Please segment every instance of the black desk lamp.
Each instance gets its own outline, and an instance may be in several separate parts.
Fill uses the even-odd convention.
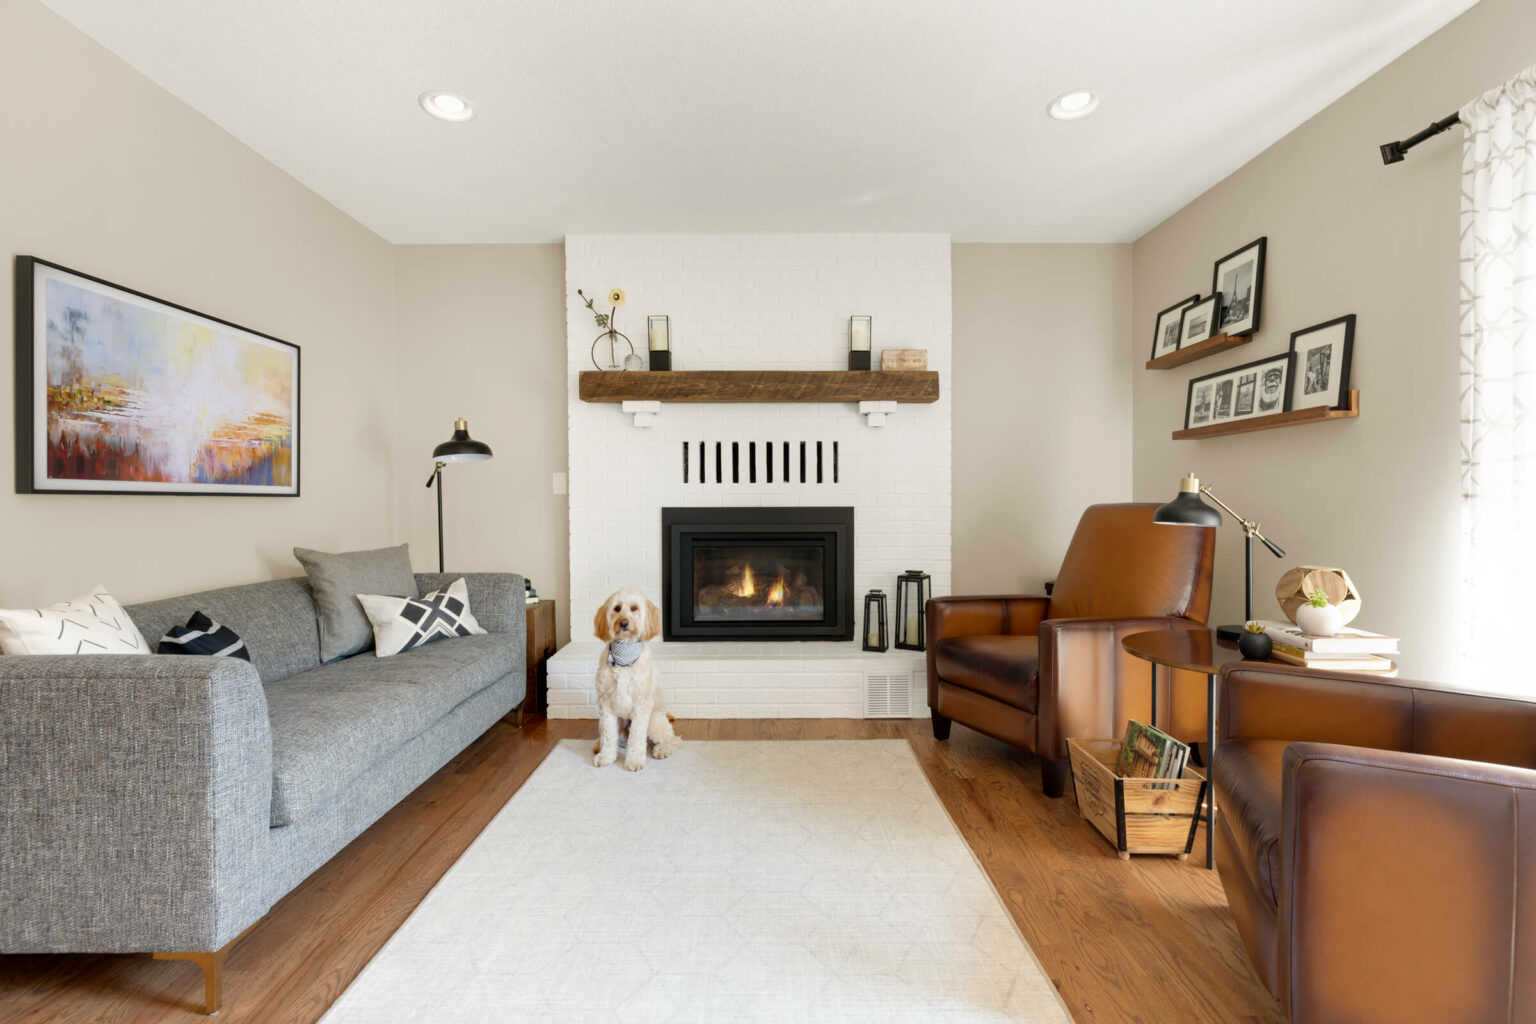
[[[471,439],[468,433],[466,419],[457,418],[451,439],[436,446],[433,452],[434,470],[426,485],[429,489],[436,483],[439,561],[439,572],[444,572],[443,505],[441,476],[444,466],[448,463],[483,461],[492,458],[492,450],[487,444]]]
[[[1241,516],[1190,474],[1181,480],[1179,496],[1154,511],[1153,522],[1160,524],[1206,527],[1218,527],[1221,523],[1221,513],[1203,501],[1202,494],[1207,495],[1242,527],[1245,535],[1245,621],[1252,621],[1253,541],[1258,538],[1277,558],[1285,556],[1284,551],[1262,534],[1258,524]],[[1243,632],[1242,625],[1224,625],[1217,628],[1218,639],[1236,642]]]

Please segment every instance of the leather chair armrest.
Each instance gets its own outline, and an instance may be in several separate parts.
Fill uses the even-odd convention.
[[[1511,940],[1536,928],[1536,771],[1439,757],[1329,744],[1297,743],[1287,749],[1283,773],[1283,821],[1279,951],[1282,994],[1291,1021],[1389,1020],[1406,1024],[1435,1021],[1525,1019],[1536,1005],[1536,972],[1530,971],[1530,949]]]
[[[1049,597],[1028,595],[1003,595],[999,596],[971,596],[930,598],[925,607],[925,629],[928,701],[930,708],[937,703],[937,684],[936,651],[940,640],[962,636],[983,635],[1033,635],[1049,609]]]
[[[1389,681],[1364,678],[1355,673],[1324,673],[1297,667],[1235,662],[1224,667],[1219,689],[1218,740],[1238,738],[1305,741],[1340,744],[1386,750],[1405,750],[1412,747],[1414,700],[1412,689]]]
[[[1089,618],[1044,620],[1039,628],[1038,754],[1057,761],[1067,756],[1065,741],[1068,737],[1119,737],[1124,725],[1122,712],[1124,681],[1132,671],[1146,672],[1148,663],[1125,652],[1120,645],[1124,636],[1143,631],[1205,628],[1202,624],[1178,617],[1151,617],[1143,618]]]

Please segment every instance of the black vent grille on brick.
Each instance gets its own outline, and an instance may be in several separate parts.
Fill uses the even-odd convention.
[[[724,442],[682,442],[682,482],[703,485],[726,483],[743,483],[764,485],[802,483],[840,483],[839,442],[740,441]]]

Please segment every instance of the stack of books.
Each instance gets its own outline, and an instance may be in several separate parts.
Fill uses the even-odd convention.
[[[1312,636],[1290,622],[1262,621],[1263,626],[1273,645],[1273,659],[1287,663],[1327,671],[1387,672],[1394,667],[1390,656],[1400,653],[1398,638],[1346,627],[1333,637]]]
[[[1190,747],[1157,728],[1132,720],[1128,723],[1115,773],[1122,777],[1172,779],[1182,778],[1189,754]]]

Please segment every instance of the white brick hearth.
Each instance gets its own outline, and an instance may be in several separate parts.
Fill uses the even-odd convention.
[[[592,682],[601,643],[587,638],[591,613],[613,589],[632,585],[661,601],[661,507],[851,506],[855,509],[854,603],[861,628],[863,595],[876,586],[888,593],[894,619],[896,576],[906,568],[930,572],[935,596],[951,592],[950,241],[943,235],[773,235],[765,236],[574,236],[567,238],[570,581],[574,641],[551,659],[550,717],[591,717]],[[576,374],[593,368],[589,352],[600,330],[574,292],[601,297],[614,286],[629,294],[614,323],[645,355],[647,315],[669,315],[674,369],[847,369],[849,315],[873,316],[875,368],[884,348],[926,348],[929,368],[940,373],[941,399],[933,404],[898,404],[893,412],[861,411],[857,404],[663,404],[625,411],[617,404],[580,402]],[[912,652],[864,653],[858,643],[683,643],[657,644],[654,653],[673,711],[683,717],[863,717],[867,679],[888,688],[895,676],[921,687],[922,655]],[[792,479],[784,480],[783,443],[790,443]],[[767,481],[767,446],[775,449],[774,482]],[[801,443],[806,451],[806,480],[799,473]],[[926,714],[919,688],[912,714]]]

